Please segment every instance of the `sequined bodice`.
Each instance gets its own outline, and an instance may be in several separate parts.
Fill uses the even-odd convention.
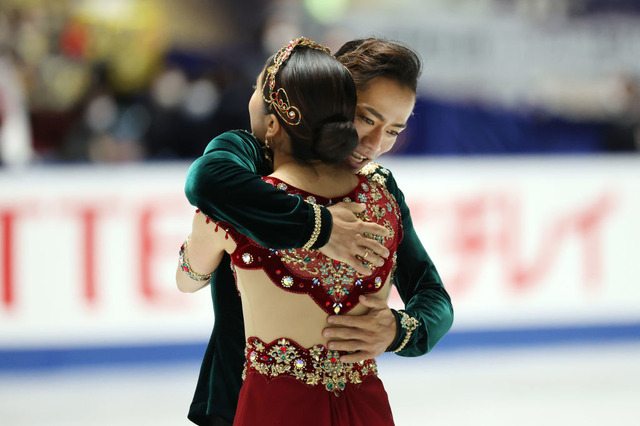
[[[226,224],[220,223],[238,245],[231,255],[231,262],[235,267],[243,269],[263,269],[275,285],[288,292],[307,294],[325,311],[330,314],[344,314],[357,305],[359,295],[378,292],[395,268],[397,247],[403,237],[399,209],[393,197],[388,191],[381,180],[360,175],[358,185],[346,195],[330,199],[315,195],[291,186],[277,178],[263,177],[265,181],[293,196],[300,197],[309,203],[327,206],[343,201],[364,203],[367,207],[365,211],[357,215],[361,220],[378,223],[390,231],[389,237],[376,237],[389,250],[390,254],[381,267],[370,266],[374,270],[370,276],[364,276],[356,272],[354,268],[344,263],[332,260],[316,250],[294,249],[276,250],[263,247]]]

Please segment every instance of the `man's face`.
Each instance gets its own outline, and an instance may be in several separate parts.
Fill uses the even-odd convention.
[[[357,93],[358,98],[354,123],[359,136],[359,143],[354,152],[347,160],[348,166],[356,172],[382,154],[389,151],[395,143],[400,132],[404,130],[414,107],[416,98],[415,94],[410,88],[402,86],[395,80],[384,77],[378,77],[370,81],[366,89]]]

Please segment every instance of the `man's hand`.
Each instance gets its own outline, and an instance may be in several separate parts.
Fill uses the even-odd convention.
[[[354,214],[364,211],[366,207],[364,204],[342,202],[327,208],[332,213],[333,226],[328,244],[319,249],[320,252],[333,259],[349,264],[358,272],[364,275],[371,275],[371,269],[363,265],[363,260],[375,266],[381,266],[389,253],[387,249],[376,240],[362,236],[366,233],[385,237],[389,235],[389,231],[384,227],[375,223],[365,222],[357,218]]]
[[[362,295],[359,298],[360,303],[370,308],[368,313],[360,316],[334,315],[328,317],[329,326],[323,330],[323,336],[329,339],[328,348],[332,350],[357,351],[353,353],[341,356],[340,360],[344,363],[352,363],[376,357],[382,354],[394,340],[396,335],[396,322],[395,317],[384,300]]]

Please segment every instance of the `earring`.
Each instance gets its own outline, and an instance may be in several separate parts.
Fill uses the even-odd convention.
[[[265,135],[264,149],[264,153],[265,159],[266,159],[270,162],[272,162],[273,161],[272,156],[272,150],[271,150],[269,138],[268,139]]]

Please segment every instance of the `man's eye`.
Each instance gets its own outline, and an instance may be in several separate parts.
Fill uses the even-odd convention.
[[[388,131],[388,135],[389,134],[394,137],[395,137],[399,136],[399,132],[393,130],[389,130],[391,131]]]
[[[374,124],[373,120],[369,119],[368,117],[362,116],[362,120],[367,124],[372,125]]]

